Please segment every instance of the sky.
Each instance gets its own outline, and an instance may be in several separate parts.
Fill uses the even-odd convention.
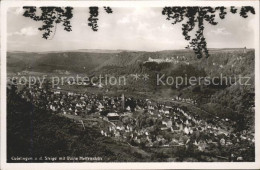
[[[183,49],[188,45],[188,41],[184,40],[182,33],[182,22],[172,26],[171,21],[166,20],[166,16],[162,15],[162,8],[158,8],[152,7],[148,8],[128,8],[124,7],[118,8],[113,8],[113,14],[108,14],[100,7],[98,24],[100,29],[95,33],[88,25],[89,10],[85,7],[73,9],[73,18],[71,19],[72,31],[68,32],[64,30],[62,25],[57,25],[57,29],[55,34],[49,41],[42,38],[42,32],[38,30],[42,23],[22,16],[23,12],[23,8],[9,8],[7,15],[7,45],[8,51],[24,51],[33,52],[56,51],[65,51],[83,49],[136,50],[141,51],[155,51],[166,50]],[[213,26],[206,23],[204,34],[207,40],[208,48],[240,48],[245,47],[250,48],[254,48],[254,22],[257,15],[251,15],[246,19],[234,14],[228,13],[225,20],[217,19],[219,25]]]

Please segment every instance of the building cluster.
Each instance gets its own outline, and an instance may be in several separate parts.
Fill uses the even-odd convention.
[[[191,104],[195,104],[193,105],[197,104],[197,101],[191,98],[185,98],[178,96],[175,97],[171,100],[176,101],[183,102]]]
[[[123,96],[105,96],[93,94],[69,92],[58,89],[50,90],[44,87],[34,86],[31,88],[24,88],[19,92],[24,99],[31,102],[35,105],[46,109],[55,114],[67,114],[84,117],[95,115],[99,119],[110,123],[109,125],[100,127],[100,133],[105,136],[125,141],[132,145],[146,147],[180,147],[193,148],[198,152],[216,155],[226,158],[232,161],[243,161],[246,156],[247,148],[254,147],[255,139],[254,134],[247,132],[232,133],[230,128],[232,121],[228,119],[216,117],[213,116],[209,121],[202,117],[190,111],[185,107],[181,107],[170,102],[166,103],[153,101],[149,99],[138,99],[130,98]],[[195,103],[192,99],[185,99],[185,102]],[[179,101],[179,98],[174,99]]]
[[[147,61],[145,61],[145,63],[148,62],[164,63],[175,63],[173,64],[183,63],[188,65],[190,64],[188,59],[184,56],[175,56],[173,57],[172,57],[168,58],[170,57],[164,58],[154,59],[150,57],[149,57]]]

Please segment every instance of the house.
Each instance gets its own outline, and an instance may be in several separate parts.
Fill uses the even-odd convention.
[[[169,110],[165,110],[164,112],[165,114],[169,114],[170,113]]]
[[[172,120],[167,119],[163,119],[165,120],[162,120],[162,124],[166,126],[167,128],[171,128],[172,126]]]
[[[99,111],[103,111],[104,107],[100,102],[98,108]]]
[[[73,96],[75,94],[72,92],[68,92],[68,96]]]
[[[54,94],[60,94],[60,91],[54,91]]]
[[[148,113],[152,115],[155,113],[150,110],[148,110]]]
[[[126,129],[129,131],[133,131],[133,127],[129,125],[127,125]]]
[[[162,135],[158,135],[157,137],[156,135],[156,140],[158,141],[162,141],[164,139]]]
[[[102,84],[98,84],[97,88],[98,87],[99,88],[103,88],[103,85]]]
[[[206,142],[204,141],[199,141],[198,144],[198,150],[203,152],[203,150],[204,152],[207,146]]]
[[[50,104],[50,108],[52,111],[56,111],[56,110],[55,106],[51,105]]]
[[[172,120],[171,120],[167,121],[166,127],[167,126],[169,128],[171,128],[173,123],[172,124]]]
[[[154,106],[150,105],[148,107],[149,110],[154,110]]]
[[[107,116],[108,120],[111,121],[118,121],[119,119],[119,115],[116,113],[108,113]]]
[[[172,141],[169,142],[169,146],[174,146],[179,145],[178,139],[177,141],[175,138],[172,138]]]
[[[126,110],[129,111],[131,110],[130,106],[127,106]]]

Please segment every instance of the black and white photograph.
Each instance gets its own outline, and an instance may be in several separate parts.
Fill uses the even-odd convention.
[[[24,165],[35,163],[40,166],[44,163],[53,166],[62,163],[86,165],[100,163],[128,163],[125,168],[130,168],[132,163],[161,163],[156,168],[163,168],[164,163],[180,163],[184,168],[186,163],[207,163],[227,165],[231,164],[238,168],[246,167],[243,163],[259,168],[259,152],[256,148],[259,131],[257,131],[257,103],[259,92],[259,1],[250,1],[224,3],[220,1],[213,3],[208,2],[185,4],[160,2],[157,6],[155,1],[145,1],[139,5],[136,1],[120,2],[119,6],[116,2],[104,3],[92,1],[83,5],[69,3],[24,3],[8,5],[8,1],[1,5],[2,46],[1,68],[1,164]],[[176,168],[174,164],[165,164],[171,168]]]

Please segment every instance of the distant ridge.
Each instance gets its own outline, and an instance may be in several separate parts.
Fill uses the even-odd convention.
[[[92,50],[84,49],[74,51],[58,52],[45,52],[41,53],[33,52],[7,52],[7,67],[9,72],[17,72],[27,70],[42,72],[49,72],[53,73],[59,70],[66,70],[72,73],[77,73],[96,72],[98,71],[107,73],[109,70],[113,73],[120,73],[131,72],[141,72],[142,64],[150,58],[155,59],[165,59],[180,56],[184,56],[188,59],[189,65],[198,65],[202,68],[212,70],[213,63],[219,63],[219,65],[224,65],[230,61],[230,67],[239,56],[244,55],[243,48],[230,49],[209,49],[210,56],[206,63],[204,63],[204,60],[198,60],[195,55],[193,51],[189,49],[175,50],[169,50],[154,52],[144,52],[117,50],[104,50],[90,49]],[[254,50],[247,49],[248,53],[253,56],[254,54]],[[238,67],[244,67],[242,65]]]
[[[40,52],[34,51],[7,51],[10,53],[36,53],[40,54],[53,53],[60,53],[64,52],[62,53],[74,52],[78,52],[93,53],[114,53],[129,52],[141,52],[143,51],[127,50],[122,50],[120,49],[116,50],[100,49],[80,49],[76,50],[69,50],[53,51],[44,51]]]
[[[75,50],[70,50],[52,51],[33,51],[8,51],[6,52],[13,53],[36,53],[40,54],[53,53],[60,53],[77,52],[94,53],[113,53],[130,52],[149,52],[147,53],[154,52],[173,52],[184,51],[188,52],[193,50],[191,49],[175,49],[152,51],[148,51],[130,50],[118,49],[114,50],[104,49],[79,49]],[[237,50],[241,50],[245,48],[240,47],[242,48],[208,48],[209,51],[222,51]],[[251,50],[254,48],[247,48],[249,51],[249,49]]]

